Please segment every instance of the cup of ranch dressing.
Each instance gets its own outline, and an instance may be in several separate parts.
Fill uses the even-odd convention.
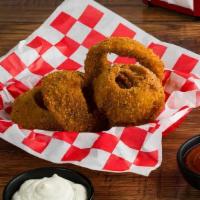
[[[17,176],[9,182],[5,189],[3,193],[3,200],[92,200],[94,195],[94,190],[92,185],[90,181],[84,176],[76,171],[65,168],[38,168],[40,169],[35,169],[21,174]]]

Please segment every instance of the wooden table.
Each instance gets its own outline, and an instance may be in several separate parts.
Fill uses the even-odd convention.
[[[191,200],[200,199],[200,192],[190,187],[183,179],[177,167],[176,158],[176,153],[178,148],[184,141],[200,132],[200,110],[197,109],[192,112],[184,123],[174,132],[163,139],[163,162],[161,167],[150,175],[148,178],[132,174],[117,174],[97,172],[70,165],[63,166],[78,170],[90,178],[94,184],[95,190],[95,200],[140,200],[159,199],[167,200],[184,199]],[[110,9],[121,15],[141,28],[162,40],[182,46],[200,54],[199,43],[200,45],[200,21],[197,21],[195,18],[179,14],[159,8],[148,8],[143,5],[141,0],[97,0]],[[3,55],[19,41],[25,38],[43,22],[63,0],[0,0],[0,55]],[[26,170],[40,167],[51,166],[57,166],[48,162],[38,159],[7,143],[1,140],[0,143],[0,197],[2,194],[3,188],[10,179],[17,174]]]

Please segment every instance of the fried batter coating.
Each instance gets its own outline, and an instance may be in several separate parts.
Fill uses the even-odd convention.
[[[45,105],[48,109],[54,116],[63,128],[68,131],[84,132],[89,131],[99,131],[100,123],[101,125],[101,120],[99,119],[99,115],[95,114],[91,111],[89,106],[87,103],[84,90],[84,78],[83,74],[79,72],[65,71],[58,71],[48,75],[48,76],[43,79],[42,84],[42,91],[44,98]]]
[[[61,126],[59,125],[53,116],[46,108],[44,105],[43,99],[40,87],[36,87],[23,94],[16,98],[16,99],[12,107],[11,118],[14,122],[19,124],[21,126],[26,129],[33,129],[52,130],[62,130]]]
[[[164,73],[164,65],[163,63],[157,55],[155,55],[151,49],[147,48],[143,45],[137,41],[124,37],[111,37],[96,45],[91,48],[88,53],[87,57],[85,61],[85,66],[86,78],[87,84],[91,84],[91,83],[94,79],[96,77],[102,72],[109,69],[110,68],[110,64],[107,59],[107,54],[110,53],[114,53],[119,55],[120,56],[132,57],[136,58],[139,63],[152,71],[161,80],[163,79]]]
[[[140,43],[129,38],[117,37],[112,37],[94,46],[89,51],[85,63],[85,74],[79,72],[65,71],[57,71],[43,78],[41,86],[26,93],[17,98],[13,106],[13,110],[11,116],[14,122],[18,123],[25,128],[31,129],[58,130],[63,130],[81,132],[99,132],[107,129],[111,126],[118,126],[137,125],[145,123],[155,119],[162,109],[164,104],[164,92],[161,82],[164,75],[164,66],[162,61],[154,54],[152,50],[145,47]],[[107,53],[114,53],[123,56],[136,58],[142,66],[132,65],[114,65],[113,68],[107,59]]]
[[[157,116],[162,110],[164,105],[164,91],[162,85],[160,81],[153,72],[146,68],[141,66],[133,65],[114,65],[111,69],[105,70],[95,79],[93,84],[94,88],[94,98],[97,105],[100,111],[104,113],[109,120],[112,126],[118,126],[139,125],[154,120]]]

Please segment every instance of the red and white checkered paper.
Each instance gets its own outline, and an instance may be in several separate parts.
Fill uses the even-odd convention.
[[[21,41],[18,45],[7,54],[0,59],[0,137],[31,154],[46,160],[57,163],[70,163],[96,170],[118,172],[132,172],[143,175],[147,175],[153,170],[160,166],[162,158],[162,136],[179,124],[188,113],[194,108],[200,105],[200,56],[189,51],[174,45],[162,42],[148,34],[129,22],[92,0],[65,0],[57,9],[45,22],[45,23],[25,40]],[[136,39],[151,49],[162,58],[166,67],[164,84],[166,95],[166,101],[165,108],[156,121],[145,125],[127,128],[123,127],[114,127],[107,131],[99,133],[53,132],[40,130],[26,130],[21,128],[10,120],[9,114],[12,102],[20,94],[32,88],[40,81],[42,77],[51,72],[57,70],[78,70],[83,71],[84,61],[89,48],[93,45],[110,36],[125,36]],[[112,53],[109,57],[110,61],[116,62],[134,63],[133,59],[118,57]]]

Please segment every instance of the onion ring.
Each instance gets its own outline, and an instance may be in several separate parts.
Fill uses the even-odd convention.
[[[164,98],[165,100],[164,90],[160,81],[153,72],[146,68],[141,66],[133,65],[114,65],[111,69],[105,70],[94,80],[93,84],[94,94],[94,98],[98,108],[109,120],[111,126],[118,126],[139,125],[154,120],[157,116],[162,110],[164,105]]]
[[[51,112],[63,128],[67,131],[85,132],[88,131],[99,131],[100,127],[103,126],[102,121],[98,114],[92,110],[90,108],[87,102],[87,98],[85,97],[84,86],[84,74],[79,72],[65,71],[58,71],[48,75],[48,76],[43,79],[42,84],[42,90],[44,98],[44,102],[49,111]]]
[[[157,77],[161,80],[163,79],[164,75],[164,65],[163,63],[157,55],[155,55],[151,49],[147,48],[143,45],[137,41],[124,37],[111,37],[96,45],[91,48],[88,53],[85,62],[86,83],[91,84],[94,79],[95,78],[102,72],[109,69],[110,68],[110,64],[107,59],[107,54],[110,53],[114,53],[119,55],[120,56],[133,57],[137,59],[137,60],[141,65],[146,67],[156,74]]]

